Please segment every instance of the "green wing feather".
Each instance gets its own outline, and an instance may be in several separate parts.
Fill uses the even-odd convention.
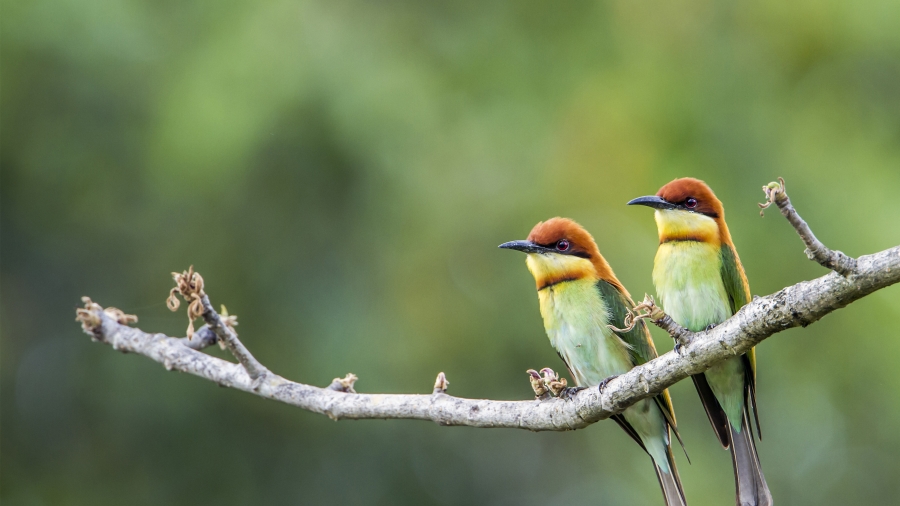
[[[622,332],[612,331],[630,346],[632,362],[634,366],[643,364],[657,357],[658,354],[649,331],[642,319],[628,332]],[[618,328],[625,328],[624,320],[630,309],[634,307],[633,301],[608,282],[601,280],[596,284],[602,298],[606,303],[610,319],[610,324]],[[684,450],[684,445],[677,428],[674,410],[668,388],[654,398]]]
[[[653,342],[648,330],[641,320],[630,332],[614,332],[631,347],[632,361],[634,365],[640,365],[658,356]],[[629,311],[634,307],[634,303],[611,284],[603,280],[599,280],[597,286],[610,314],[610,324],[618,328],[625,327],[624,320]]]
[[[721,273],[724,285],[731,305],[732,313],[735,313],[750,301],[750,292],[749,285],[742,266],[736,252],[732,246],[723,244],[720,249],[722,262]]]
[[[748,283],[741,264],[736,252],[733,247],[727,244],[723,244],[720,250],[722,263],[721,272],[723,283],[727,294],[729,298],[732,314],[736,314],[738,310],[749,302],[751,297]],[[747,354],[751,365],[753,376],[755,382],[756,367],[755,352],[752,348]]]
[[[721,248],[721,274],[724,286],[729,299],[732,315],[749,302],[751,298],[749,284],[737,253],[730,244],[723,244]],[[756,360],[755,349],[751,348],[745,355],[745,359],[748,369],[747,375],[749,390],[749,397],[752,404],[758,434],[761,438],[756,402]]]

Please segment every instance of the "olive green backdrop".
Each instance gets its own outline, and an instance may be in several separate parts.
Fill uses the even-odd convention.
[[[760,186],[783,175],[795,204],[823,241],[854,256],[900,244],[900,4],[895,1],[629,2],[236,1],[22,0],[4,2],[2,18],[2,177],[2,308],[0,500],[9,505],[468,504],[661,504],[649,459],[610,421],[568,434],[448,427],[413,421],[337,421],[229,390],[91,342],[73,320],[80,295],[139,315],[142,329],[182,336],[187,322],[164,307],[172,271],[197,266],[213,301],[240,316],[240,337],[264,364],[289,379],[321,385],[352,370],[363,392],[429,392],[437,371],[447,372],[453,395],[510,399],[531,398],[526,368],[563,367],[544,336],[534,286],[521,255],[496,249],[501,242],[524,238],[536,221],[561,214],[587,226],[621,279],[638,298],[648,291],[657,235],[650,210],[624,205],[680,175],[704,178],[720,196],[755,295],[826,273],[803,255],[801,241],[776,211],[759,218]],[[781,333],[759,346],[760,456],[775,498],[780,505],[888,504],[900,496],[899,287],[885,289],[807,328]],[[717,444],[689,381],[671,389],[693,466],[678,457],[687,495],[692,506],[730,504],[734,497],[730,458]],[[671,339],[653,329],[660,351],[671,350]]]

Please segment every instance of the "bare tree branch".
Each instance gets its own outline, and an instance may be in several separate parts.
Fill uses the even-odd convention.
[[[537,431],[579,429],[620,412],[640,400],[654,395],[684,378],[704,371],[721,360],[744,353],[771,335],[792,327],[805,326],[877,290],[900,282],[900,246],[853,260],[852,265],[842,260],[833,263],[835,272],[788,287],[768,296],[756,298],[725,322],[706,332],[687,332],[654,305],[646,307],[649,318],[672,334],[679,343],[678,351],[665,354],[609,381],[602,389],[590,388],[577,392],[567,399],[558,398],[522,401],[501,401],[457,398],[446,394],[448,382],[443,372],[438,377],[431,394],[413,395],[354,393],[355,375],[349,374],[324,388],[289,381],[269,371],[252,356],[234,332],[235,317],[224,317],[215,312],[206,294],[195,290],[185,298],[200,302],[196,308],[207,324],[189,338],[174,338],[159,334],[149,334],[127,325],[137,319],[112,308],[105,309],[85,298],[86,308],[78,310],[78,318],[87,334],[119,351],[141,354],[164,365],[166,369],[186,372],[211,381],[338,419],[411,419],[430,420],[443,425],[519,428]],[[772,198],[775,204],[786,200],[785,206],[802,226],[794,224],[807,244],[820,245],[790,205],[783,190]],[[199,349],[222,341],[238,360],[237,364],[209,356]],[[836,254],[822,245],[810,250],[827,256]],[[539,380],[530,372],[533,388]]]
[[[204,294],[200,299],[204,310],[202,314],[203,319],[218,338],[246,370],[250,377],[255,381],[270,373],[249,351],[238,338],[237,334],[213,308],[209,300],[208,296]]]
[[[808,258],[817,262],[827,268],[846,276],[854,272],[857,268],[857,260],[839,251],[831,250],[818,240],[809,227],[793,206],[786,192],[784,180],[779,177],[779,183],[773,182],[763,187],[768,201],[764,204],[759,204],[762,216],[764,210],[774,203],[800,236],[806,246],[805,252]]]

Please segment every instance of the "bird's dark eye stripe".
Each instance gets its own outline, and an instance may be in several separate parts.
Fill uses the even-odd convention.
[[[566,254],[582,258],[589,259],[591,258],[590,254],[584,251],[580,250],[574,250],[570,242],[569,247],[565,250],[561,250],[557,247],[559,240],[557,243],[541,244],[537,245],[547,249],[555,249],[559,253]]]

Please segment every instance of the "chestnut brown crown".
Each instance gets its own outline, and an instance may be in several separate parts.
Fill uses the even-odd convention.
[[[707,184],[701,180],[687,177],[674,180],[660,188],[656,195],[670,203],[688,210],[703,214],[715,219],[724,218],[724,209],[722,204]]]
[[[537,245],[549,248],[555,248],[560,252],[590,259],[595,256],[600,256],[599,250],[593,238],[586,230],[573,220],[566,218],[556,217],[536,224],[528,235],[527,240]]]

